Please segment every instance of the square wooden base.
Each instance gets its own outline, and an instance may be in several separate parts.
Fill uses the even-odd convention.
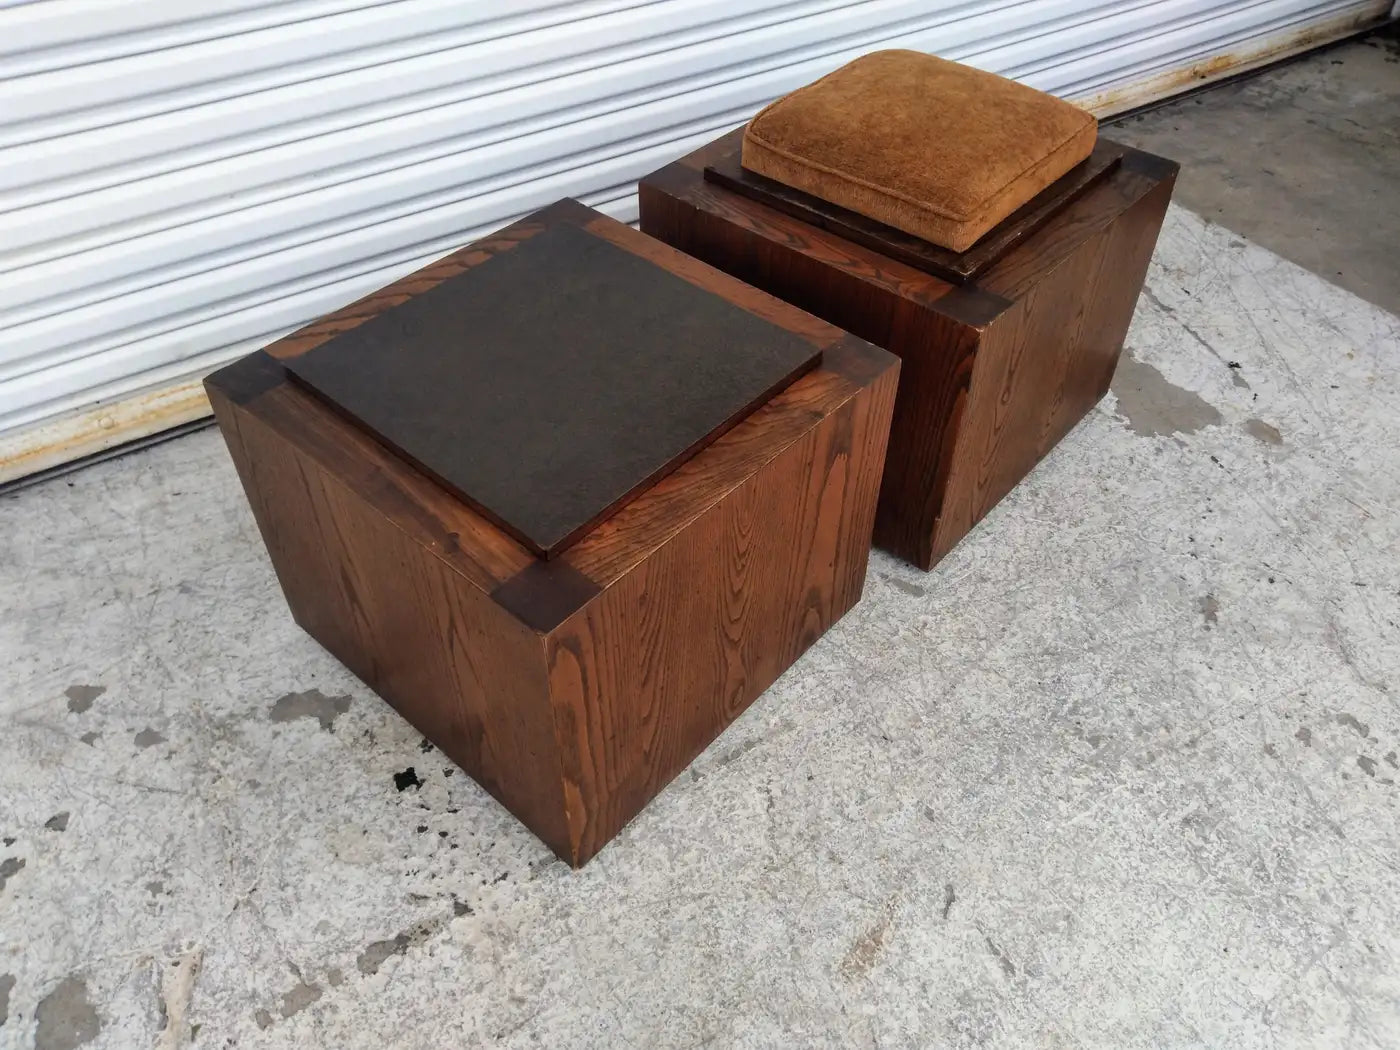
[[[736,150],[740,132],[734,132],[640,181],[641,226],[645,232],[900,356],[903,365],[875,531],[875,543],[927,570],[939,560],[1087,413],[1108,389],[1173,187],[1177,164],[1124,146],[1122,164],[966,284],[956,285],[705,180],[703,170]]]
[[[213,375],[206,387],[295,619],[573,866],[587,861],[861,596],[899,363],[884,352],[571,201],[520,222]],[[822,362],[552,560],[543,560],[288,378],[282,363],[558,223],[569,223],[607,240],[800,336],[822,350]]]

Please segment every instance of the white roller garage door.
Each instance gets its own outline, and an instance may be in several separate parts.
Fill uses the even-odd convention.
[[[424,0],[41,0],[0,2],[0,474],[3,481],[205,413],[196,378],[212,368],[551,200],[572,194],[626,221],[636,218],[632,183],[640,175],[745,119],[766,101],[870,49],[902,45],[965,60],[1110,113],[1384,18],[1391,1],[1027,0],[866,0],[581,2]]]

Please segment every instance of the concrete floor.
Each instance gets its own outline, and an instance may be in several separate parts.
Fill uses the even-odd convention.
[[[1239,233],[1235,213],[1171,211],[1112,395],[931,575],[875,554],[863,601],[583,872],[572,873],[290,622],[218,434],[206,431],[0,499],[0,1047],[306,1047],[1393,1047],[1400,1044],[1400,379],[1400,320],[1256,244],[1286,227]],[[1348,257],[1387,261],[1375,223],[1342,242]],[[1347,195],[1315,188],[1321,202],[1296,221],[1348,208]],[[1268,118],[1244,104],[1240,122]]]
[[[1175,202],[1247,237],[1393,313],[1400,313],[1400,86],[1400,22],[1389,27],[1267,71],[1116,122],[1108,133],[1130,144],[1175,157],[1184,164]]]

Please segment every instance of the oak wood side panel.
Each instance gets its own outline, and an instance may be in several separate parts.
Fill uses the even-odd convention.
[[[884,472],[887,462],[892,418],[896,408],[901,366],[886,367],[869,385],[864,395],[851,402],[852,415],[842,505],[833,552],[836,569],[833,600],[834,617],[828,625],[856,604],[862,597]]]
[[[589,859],[859,598],[864,577],[876,495],[897,374],[889,366],[877,379],[621,579],[549,637],[548,659],[564,768],[565,789],[577,864]]]
[[[1063,399],[1061,409],[1042,439],[1042,453],[1055,445],[1108,391],[1142,291],[1175,183],[1175,175],[1160,179],[1102,234],[1105,244],[1101,263],[1083,297],[1092,307],[1092,323],[1085,324],[1080,340],[1078,372],[1082,377],[1077,391]]]
[[[957,450],[927,556],[929,565],[943,556],[1023,478],[1086,415],[1107,391],[1149,262],[1172,186],[1163,183],[1152,188],[1111,224],[1102,224],[1020,294],[1014,306],[996,319],[980,334],[966,410],[961,415]]]
[[[1077,307],[1075,298],[1048,294],[1050,290],[1037,287],[978,336],[969,389],[958,422],[955,453],[943,487],[943,497],[918,563],[925,568],[938,560],[1028,472],[1038,458],[1043,414],[1050,408],[1058,378],[1054,366],[1067,354],[1047,351],[1043,338],[1048,331],[1053,336]]]
[[[543,639],[511,617],[484,592],[366,502],[363,497],[256,416],[219,398],[215,406],[294,618],[308,632],[556,851],[568,852],[558,749],[545,674]]]
[[[361,640],[351,619],[332,615],[327,605],[303,602],[303,595],[337,588],[337,569],[324,546],[312,534],[301,529],[302,515],[282,512],[283,493],[295,493],[295,502],[302,505],[309,500],[300,466],[279,449],[276,457],[263,458],[268,442],[251,419],[223,396],[217,387],[208,387],[213,412],[234,464],[280,586],[295,621],[333,653],[352,650]]]
[[[962,447],[964,421],[974,368],[982,339],[982,330],[901,301],[896,309],[892,337],[901,354],[901,383],[892,423],[890,445],[874,534],[876,544],[925,568],[931,563],[933,526],[943,512],[949,480]]]

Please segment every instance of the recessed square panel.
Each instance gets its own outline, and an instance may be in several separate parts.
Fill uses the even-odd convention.
[[[641,490],[657,481],[818,362],[821,352],[805,340],[580,228],[556,224],[501,254],[284,363],[299,381],[434,478],[541,557],[552,557]]]

